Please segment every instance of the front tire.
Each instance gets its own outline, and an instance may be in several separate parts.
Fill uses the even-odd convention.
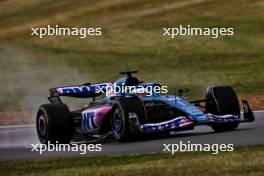
[[[128,141],[130,138],[132,134],[131,133],[129,121],[129,113],[135,113],[139,119],[139,121],[141,121],[145,120],[145,114],[144,110],[143,105],[140,100],[136,97],[123,97],[117,99],[113,101],[113,105],[110,119],[113,136],[117,141]]]
[[[55,144],[56,142],[66,144],[70,143],[73,137],[75,131],[74,128],[73,119],[68,108],[65,104],[44,104],[39,107],[36,118],[36,124],[38,137],[41,143],[46,144],[49,142]]]
[[[229,86],[211,86],[207,89],[206,98],[206,112],[209,113],[216,115],[224,115],[228,114],[235,115],[239,117],[240,117],[240,108],[238,99],[236,94],[234,90]],[[234,130],[238,127],[239,123],[240,122],[228,122],[226,123],[212,123],[211,126],[214,131],[218,132]]]

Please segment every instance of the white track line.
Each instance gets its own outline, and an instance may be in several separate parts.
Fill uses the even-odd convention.
[[[35,124],[29,124],[27,125],[8,125],[0,126],[0,129],[7,128],[24,128],[31,127],[35,127]]]
[[[252,111],[255,113],[259,113],[263,112],[264,114],[264,110],[259,110],[257,111]]]

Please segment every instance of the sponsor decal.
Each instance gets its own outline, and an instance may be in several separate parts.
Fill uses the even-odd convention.
[[[101,83],[99,84],[94,84],[90,86],[77,86],[67,87],[57,88],[57,92],[59,92],[61,94],[70,94],[74,93],[79,94],[77,93],[82,94],[98,93],[103,92],[103,90],[107,87],[105,86],[109,86],[109,83]]]
[[[177,117],[177,118],[164,122],[152,124],[145,124],[141,125],[141,127],[144,131],[149,132],[162,131],[160,130],[172,129],[181,127],[189,125],[193,123],[192,121],[185,117]]]
[[[82,115],[81,124],[82,122],[82,127],[86,130],[93,131],[93,130],[98,128],[97,124],[96,126],[95,117],[95,112],[93,111],[89,112],[83,112]]]

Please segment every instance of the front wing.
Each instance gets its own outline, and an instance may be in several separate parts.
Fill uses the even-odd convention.
[[[189,127],[193,127],[197,125],[201,125],[199,123],[195,123],[190,116],[180,116],[170,120],[161,122],[159,123],[150,123],[140,124],[136,114],[132,113],[130,113],[129,118],[130,126],[130,130],[133,132],[138,132],[149,133],[163,131],[174,131],[184,129],[188,129]],[[243,107],[243,115],[242,119],[239,115],[225,114],[227,115],[215,115],[210,113],[206,113],[205,116],[207,120],[203,123],[201,124],[207,124],[209,125],[213,123],[218,123],[247,122],[251,122],[255,120],[255,118],[247,101],[243,99],[242,103]]]

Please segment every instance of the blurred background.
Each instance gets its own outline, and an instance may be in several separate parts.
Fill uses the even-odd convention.
[[[16,120],[6,122],[7,117],[24,117],[26,112],[35,110],[39,105],[47,102],[46,98],[49,94],[48,89],[57,86],[114,80],[119,77],[119,72],[126,70],[138,70],[139,79],[145,81],[159,82],[163,85],[168,85],[169,93],[174,93],[175,89],[188,87],[192,91],[185,95],[191,99],[198,98],[203,98],[206,87],[211,84],[227,84],[233,86],[240,97],[248,96],[255,109],[264,109],[264,71],[264,1],[260,0],[121,0],[76,0],[29,0],[25,1],[17,0],[0,0],[0,112],[0,124],[18,123]],[[234,36],[219,36],[216,40],[208,36],[177,36],[173,39],[162,37],[164,27],[176,27],[189,24],[193,27],[219,27],[234,28]],[[101,27],[103,32],[102,36],[93,36],[82,39],[76,36],[47,36],[41,39],[36,36],[31,36],[31,27],[46,27],[47,25],[65,27]],[[19,123],[31,123],[21,119]]]

